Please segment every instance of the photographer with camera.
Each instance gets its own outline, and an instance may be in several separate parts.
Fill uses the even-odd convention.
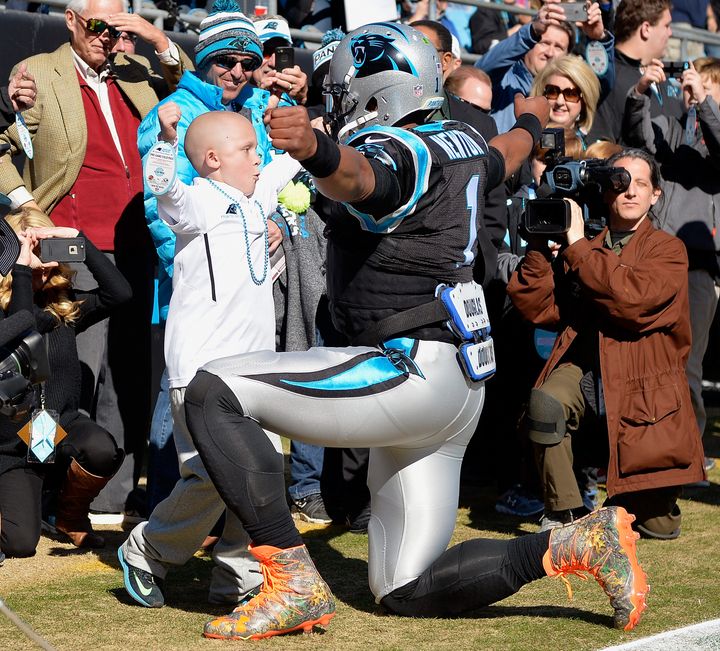
[[[117,268],[76,229],[55,226],[42,212],[24,207],[6,217],[21,242],[20,254],[12,269],[0,282],[0,307],[7,318],[24,310],[33,313],[36,331],[46,336],[50,377],[36,391],[32,433],[33,441],[38,421],[56,435],[48,437],[49,450],[40,450],[22,441],[23,427],[32,414],[26,413],[23,421],[0,420],[0,513],[2,517],[0,544],[3,553],[9,556],[33,556],[40,534],[41,510],[41,492],[44,479],[58,482],[60,486],[54,526],[78,547],[103,547],[104,540],[92,531],[88,516],[89,504],[120,467],[124,456],[111,434],[78,411],[81,385],[81,374],[75,338],[77,333],[109,316],[111,309],[129,300],[131,294],[129,285]],[[98,289],[86,292],[74,291],[72,283],[73,271],[56,256],[54,260],[48,259],[41,244],[61,238],[77,238],[67,247],[70,255],[84,246],[86,265],[99,285]]]
[[[653,60],[647,67],[643,76],[627,95],[622,137],[634,146],[645,148],[656,157],[662,171],[664,201],[658,216],[659,227],[681,239],[685,245],[689,261],[689,298],[692,345],[686,369],[698,427],[702,437],[706,423],[706,414],[702,395],[702,365],[720,293],[720,236],[717,229],[720,210],[720,180],[718,173],[720,162],[720,60],[707,57],[689,63],[681,78],[686,112],[680,119],[663,114],[652,118],[650,98],[644,93],[650,84],[664,81],[666,74],[661,61]]]
[[[530,397],[526,420],[530,439],[534,445],[545,496],[544,530],[572,521],[582,502],[573,470],[574,453],[589,452],[595,465],[607,465],[608,503],[624,506],[638,517],[634,525],[643,535],[672,539],[680,534],[680,513],[676,503],[680,485],[704,478],[702,456],[684,368],[690,348],[690,327],[688,312],[687,256],[681,241],[653,226],[651,210],[661,197],[659,170],[653,158],[643,151],[626,149],[608,159],[607,166],[624,168],[631,176],[624,190],[605,190],[604,197],[609,225],[591,240],[585,237],[586,226],[580,206],[569,198],[570,224],[566,233],[554,236],[562,246],[555,259],[545,238],[530,236],[527,253],[507,287],[510,297],[523,316],[537,326],[559,329],[560,334]]]

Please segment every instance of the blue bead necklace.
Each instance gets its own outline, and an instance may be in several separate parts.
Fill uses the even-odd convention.
[[[246,250],[246,256],[251,278],[254,284],[259,286],[263,284],[267,277],[269,262],[269,236],[267,222],[261,205],[257,200],[253,200],[259,211],[264,225],[264,261],[262,277],[260,279],[256,276],[250,253],[250,245],[247,226],[247,221],[240,203],[234,198],[220,187],[211,179],[207,179],[211,186],[232,202],[239,212],[243,223],[243,228]]]

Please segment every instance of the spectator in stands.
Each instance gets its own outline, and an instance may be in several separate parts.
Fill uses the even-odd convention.
[[[445,89],[458,98],[472,105],[484,113],[490,114],[492,99],[492,83],[489,76],[482,70],[469,65],[464,65],[451,72],[445,83]]]
[[[702,451],[693,416],[685,368],[691,337],[688,313],[687,258],[682,242],[653,226],[651,210],[661,196],[659,171],[653,157],[643,151],[626,149],[608,160],[608,165],[626,168],[631,182],[624,192],[607,192],[604,198],[609,214],[608,227],[592,240],[586,238],[582,209],[570,199],[571,225],[567,232],[556,237],[562,245],[558,257],[553,258],[545,237],[530,238],[526,254],[507,288],[514,304],[524,317],[539,327],[559,327],[560,332],[546,365],[531,393],[527,414],[528,433],[535,446],[545,494],[544,530],[572,521],[582,501],[573,470],[573,458],[581,447],[599,462],[608,459],[607,486],[610,504],[622,505],[637,516],[635,525],[643,534],[667,539],[679,535],[680,513],[676,502],[681,484],[704,478]]]
[[[0,515],[2,519],[0,548],[7,556],[33,556],[39,538],[41,521],[41,495],[44,478],[56,480],[61,485],[54,526],[76,546],[97,548],[105,546],[103,538],[93,532],[88,516],[89,504],[120,466],[124,456],[110,433],[79,411],[80,385],[80,364],[75,343],[76,333],[106,317],[113,308],[130,299],[130,286],[113,264],[85,238],[86,265],[98,282],[98,289],[90,292],[74,291],[72,281],[73,272],[68,265],[39,259],[39,243],[46,238],[85,236],[75,228],[57,227],[40,211],[26,207],[9,215],[7,219],[21,242],[20,254],[12,270],[0,283],[0,306],[4,317],[25,309],[34,315],[37,331],[46,336],[50,374],[43,386],[37,389],[35,407],[54,411],[59,424],[68,435],[57,443],[54,464],[27,463],[28,447],[18,436],[18,432],[31,416],[25,413],[23,422],[0,418]]]
[[[718,301],[720,276],[720,235],[717,231],[717,216],[720,212],[720,108],[720,59],[701,58],[682,74],[682,83],[687,114],[680,119],[662,115],[651,118],[650,99],[645,93],[650,83],[662,83],[664,76],[661,61],[655,60],[646,67],[645,72],[628,96],[623,138],[635,146],[644,147],[656,157],[662,171],[664,200],[658,215],[659,226],[684,241],[689,261],[689,302],[692,342],[686,369],[693,406],[701,438],[705,429],[706,415],[702,392],[703,362]]]
[[[122,31],[111,51],[114,53],[117,52],[123,52],[126,54],[134,54],[137,39],[137,35],[126,31]]]
[[[708,18],[709,0],[673,0],[671,12],[673,27],[692,28],[703,30],[707,28]],[[685,41],[685,50],[682,49],[682,44],[680,38],[670,37],[668,41],[665,55],[668,60],[692,60],[706,55],[704,43],[690,39]]]
[[[17,72],[11,77],[8,86],[0,87],[0,133],[6,129],[15,119],[15,113],[27,110],[34,106],[37,93],[34,77],[27,70],[27,64],[21,64],[18,68]]]
[[[509,28],[515,24],[510,22],[507,12],[500,11],[487,8],[479,7],[471,17],[469,23],[472,41],[471,51],[477,54],[483,55],[496,44],[506,38],[510,35]],[[521,27],[518,23],[517,28]]]
[[[567,55],[553,60],[536,76],[530,92],[531,96],[545,95],[550,104],[550,127],[563,127],[567,134],[577,136],[585,146],[586,137],[592,126],[600,94],[600,84],[592,69],[583,59],[575,55]]]
[[[94,505],[95,509],[117,513],[124,510],[126,498],[139,474],[149,424],[150,398],[150,322],[154,257],[145,225],[142,203],[142,171],[135,139],[140,120],[180,77],[183,66],[178,49],[161,31],[139,17],[123,13],[127,6],[122,0],[72,0],[64,14],[71,41],[53,52],[36,55],[24,62],[38,83],[37,105],[23,114],[33,142],[34,158],[26,160],[22,178],[9,159],[23,148],[15,125],[0,135],[0,141],[12,146],[0,161],[0,190],[11,197],[14,206],[40,207],[59,225],[82,229],[115,263],[133,287],[133,300],[110,319],[85,331],[78,339],[79,356],[90,376],[84,379],[84,394],[81,403],[102,426],[111,431],[130,458]],[[159,54],[166,80],[150,71],[148,60],[118,53],[110,71],[107,60],[121,30],[132,31],[151,44]],[[95,280],[81,268],[74,285],[80,289],[92,289]]]
[[[268,105],[271,94],[250,84],[251,72],[263,62],[262,45],[251,22],[232,0],[217,0],[211,13],[202,21],[195,57],[197,72],[185,71],[176,91],[152,110],[141,123],[138,132],[138,144],[141,154],[146,159],[160,132],[158,109],[171,101],[180,108],[181,116],[177,129],[178,146],[177,171],[179,180],[189,185],[198,174],[187,157],[184,148],[185,135],[193,119],[211,111],[235,110],[248,116],[254,127],[258,145],[256,150],[263,164],[269,163],[271,146],[262,120],[264,107]],[[183,565],[191,558],[225,510],[190,439],[182,428],[174,430],[181,476],[170,495],[156,506],[148,521],[137,525],[119,551],[124,563],[143,581],[148,593],[143,595],[136,584],[129,584],[128,592],[144,607],[162,607],[165,601],[161,583],[170,567]],[[228,514],[220,540],[213,549],[214,570],[209,590],[209,600],[214,603],[236,604],[261,581],[256,565],[247,554],[248,537],[235,517]],[[149,228],[161,262],[161,280],[158,293],[161,317],[166,320],[171,296],[175,245],[175,235],[158,216],[157,199],[145,184],[145,210]],[[272,220],[267,220],[272,253],[280,243],[281,233]],[[169,393],[158,397],[156,416],[170,406]],[[169,377],[169,389],[174,388],[177,378]]]
[[[588,141],[603,140],[621,143],[623,115],[627,93],[641,78],[643,69],[654,59],[662,59],[668,40],[672,33],[671,26],[670,0],[622,0],[617,9],[615,23],[615,35],[617,43],[615,50],[616,84],[601,102]],[[649,97],[652,117],[663,114],[673,117],[681,117],[683,110],[680,85],[673,80],[667,80],[651,85],[646,91]]]
[[[551,60],[570,52],[575,40],[575,30],[565,19],[565,14],[561,4],[554,2],[548,2],[542,6],[532,23],[524,26],[514,34],[492,48],[476,65],[487,72],[493,81],[493,114],[501,134],[513,125],[513,98],[515,94],[528,95],[534,79]],[[599,4],[593,3],[588,9],[588,19],[579,27],[592,43],[598,42],[600,47],[594,46],[600,63],[597,67],[596,72],[603,88],[611,89],[614,79],[613,53],[614,37],[604,29]]]
[[[478,263],[475,268],[475,281],[486,285],[493,276],[497,252],[497,247],[502,240],[505,228],[506,192],[504,186],[501,184],[487,193],[483,218],[487,227],[479,232],[479,245],[484,255],[478,257]],[[429,121],[442,120],[456,120],[470,125],[488,142],[498,133],[494,121],[486,114],[448,92],[444,86],[443,91],[445,102],[442,108],[436,111],[430,116]],[[421,20],[410,25],[425,35],[438,52],[442,69],[443,83],[453,71],[453,57],[450,51],[452,39],[447,29],[437,21]]]
[[[289,69],[278,71],[275,67],[275,51],[277,47],[293,47],[287,20],[280,15],[270,16],[253,17],[255,27],[263,47],[263,64],[252,73],[252,83],[263,89],[275,88],[284,91],[295,103],[305,104],[307,100],[308,86],[307,76],[297,64]]]

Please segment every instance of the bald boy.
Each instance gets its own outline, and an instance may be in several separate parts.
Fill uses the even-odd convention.
[[[164,603],[161,584],[169,568],[187,562],[225,509],[197,453],[186,425],[184,403],[185,389],[201,366],[215,359],[242,353],[275,349],[275,321],[269,258],[268,218],[277,207],[277,194],[301,169],[298,163],[287,155],[278,156],[261,171],[255,132],[249,121],[234,111],[205,113],[191,122],[184,138],[185,153],[199,175],[190,186],[176,178],[166,192],[158,197],[158,216],[176,233],[173,284],[165,335],[165,356],[168,372],[172,415],[181,476],[170,495],[155,508],[148,521],[137,526],[118,553],[128,594],[145,607]],[[177,105],[169,101],[159,107],[160,139],[175,144],[181,112]],[[242,538],[229,528],[241,526],[236,518],[228,515],[222,539],[235,540]],[[280,441],[274,433],[271,437],[280,452]],[[216,555],[217,571],[224,571]]]

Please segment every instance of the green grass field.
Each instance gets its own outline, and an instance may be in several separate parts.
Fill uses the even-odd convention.
[[[508,600],[457,619],[409,619],[386,615],[374,603],[367,586],[367,536],[350,534],[338,527],[308,529],[303,532],[314,559],[338,599],[338,613],[327,631],[286,636],[253,643],[211,641],[201,638],[202,624],[212,616],[226,612],[206,603],[211,559],[197,555],[185,567],[170,573],[165,587],[167,605],[158,611],[137,607],[126,597],[115,553],[127,534],[118,529],[105,528],[108,544],[100,553],[81,552],[65,544],[43,537],[37,555],[31,559],[8,559],[0,570],[0,598],[58,650],[143,649],[156,650],[223,649],[250,643],[266,649],[367,649],[465,649],[578,651],[596,649],[720,616],[720,590],[717,585],[720,553],[716,532],[720,531],[720,467],[710,472],[711,488],[686,490],[682,503],[683,523],[682,536],[674,542],[639,541],[638,553],[651,585],[649,607],[640,626],[630,634],[611,629],[611,605],[596,582],[571,579],[575,596],[570,602],[562,581],[546,579],[527,586]],[[536,524],[494,513],[495,492],[489,488],[464,488],[453,543],[477,537],[507,537],[537,530]],[[0,651],[38,648],[0,614]],[[711,435],[708,453],[720,457],[720,438]]]

